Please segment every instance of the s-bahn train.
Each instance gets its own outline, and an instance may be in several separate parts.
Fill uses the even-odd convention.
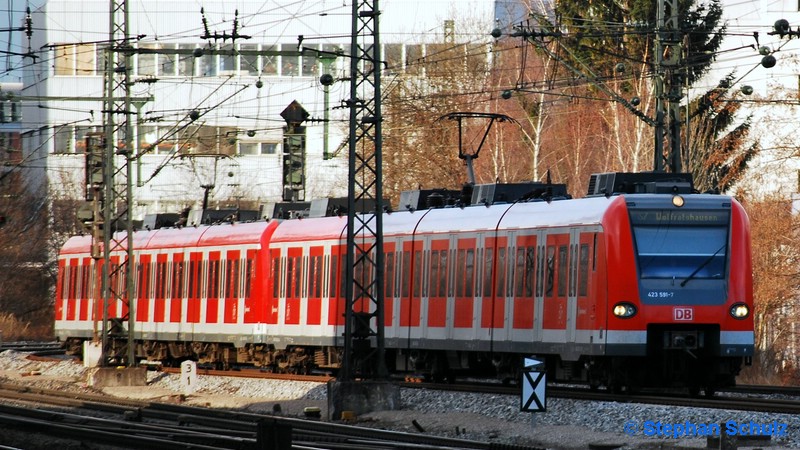
[[[733,384],[742,366],[750,363],[754,347],[751,254],[748,216],[734,197],[693,192],[690,181],[663,178],[649,183],[645,174],[602,174],[593,176],[588,197],[577,199],[536,198],[503,203],[485,201],[479,206],[429,208],[384,213],[384,332],[387,363],[391,370],[442,377],[478,369],[501,375],[519,371],[523,356],[543,358],[553,380],[580,380],[618,390],[640,387],[682,387],[711,394],[716,388]],[[223,367],[247,363],[278,372],[335,371],[341,364],[344,326],[347,216],[342,216],[244,222],[139,231],[133,235],[135,290],[134,331],[136,359],[167,362],[190,359]],[[92,259],[90,235],[70,238],[60,251],[55,313],[55,335],[75,352],[101,328],[103,307],[99,297],[102,260]],[[108,326],[125,328],[128,314],[127,303],[116,299],[107,305]],[[125,255],[112,253],[109,284],[117,292],[124,292],[125,281],[118,268]],[[125,345],[111,338],[111,346]]]

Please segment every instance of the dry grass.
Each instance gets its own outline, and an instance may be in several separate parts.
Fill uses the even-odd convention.
[[[0,315],[0,334],[1,332],[3,341],[7,341],[22,340],[28,333],[30,327],[30,323],[21,322],[12,314],[5,313]]]

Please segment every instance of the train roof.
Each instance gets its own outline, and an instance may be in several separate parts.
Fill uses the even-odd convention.
[[[550,201],[533,201],[485,206],[451,207],[411,211],[399,211],[383,215],[383,234],[385,238],[413,233],[436,234],[440,233],[494,230],[501,226],[505,229],[550,228],[584,225],[602,225],[612,210],[632,201],[649,202],[664,196],[656,194],[623,194]],[[266,245],[273,243],[345,239],[347,230],[347,216],[330,217],[231,223],[217,225],[179,228],[164,228],[134,233],[134,248],[141,250],[167,248],[204,247],[226,245]],[[60,255],[86,253],[91,244],[91,236],[78,236],[70,239],[61,249]],[[689,201],[696,205],[716,202],[731,203],[731,197],[706,194],[692,194]]]

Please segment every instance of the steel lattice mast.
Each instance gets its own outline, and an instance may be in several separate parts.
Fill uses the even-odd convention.
[[[350,76],[350,96],[348,104],[350,110],[349,129],[348,216],[347,233],[345,333],[344,356],[341,377],[345,380],[374,377],[386,378],[388,374],[385,362],[384,333],[384,280],[382,174],[381,105],[380,72],[382,67],[379,38],[379,17],[378,0],[357,0],[353,2]],[[376,343],[375,349],[370,347],[372,337]]]
[[[104,195],[99,222],[102,226],[103,251],[102,282],[103,316],[102,339],[103,363],[114,362],[118,364],[124,359],[129,367],[135,366],[134,328],[135,316],[135,296],[133,245],[133,226],[132,207],[133,203],[132,168],[133,138],[130,123],[132,109],[130,72],[132,68],[128,25],[129,21],[128,4],[126,0],[110,0],[109,21],[109,47],[106,52],[104,95]],[[111,330],[108,314],[109,304],[118,300],[128,307],[127,318],[127,353],[111,354],[109,347],[109,333],[118,333],[122,330]],[[120,254],[119,263],[112,266],[111,252]],[[110,283],[121,277],[124,281],[124,288],[120,289],[120,283]],[[124,234],[114,234],[120,225],[124,226]],[[121,156],[121,166],[116,165],[117,155]]]

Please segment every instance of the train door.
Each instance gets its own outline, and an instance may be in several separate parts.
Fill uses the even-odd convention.
[[[504,236],[497,237],[486,237],[483,251],[482,278],[481,292],[478,294],[482,296],[480,311],[480,328],[488,332],[488,339],[492,342],[497,339],[505,339],[498,335],[500,330],[504,329],[506,310],[506,289],[507,247],[508,238]]]
[[[543,337],[546,342],[564,343],[566,341],[568,294],[569,241],[570,237],[568,233],[548,233],[546,237],[544,279]]]
[[[454,296],[451,319],[450,338],[473,340],[473,329],[475,322],[475,286],[476,246],[477,240],[475,236],[457,236],[455,246],[454,277],[453,275]]]
[[[241,259],[239,250],[230,250],[226,252],[224,272],[225,272],[223,294],[224,298],[223,313],[223,322],[228,324],[239,323],[239,312],[241,285]]]
[[[530,342],[535,332],[534,322],[536,317],[535,312],[535,292],[536,244],[536,234],[526,234],[524,235],[509,235],[509,242],[515,242],[513,253],[509,255],[510,262],[513,266],[512,287],[513,291],[508,293],[512,300],[510,306],[511,319],[509,325],[509,336],[513,342]]]
[[[423,246],[423,242],[416,240],[407,240],[402,243],[401,266],[401,294],[399,316],[399,327],[408,327],[408,338],[419,337],[418,333],[413,333],[413,328],[417,328],[420,326],[421,306],[421,279],[423,258],[422,254]]]
[[[399,240],[385,238],[384,243],[384,277],[383,281],[384,297],[384,316],[385,338],[398,338],[396,326],[396,319],[399,313],[397,309],[399,305],[396,298],[397,290],[397,276],[399,271],[397,261],[397,248],[401,248],[401,244],[398,244]]]
[[[206,292],[206,310],[205,323],[210,324],[215,323],[219,323],[219,309],[220,301],[219,289],[221,282],[221,251],[213,251],[208,254],[207,271],[205,279]]]
[[[136,265],[137,271],[137,281],[135,291],[137,300],[135,304],[135,318],[137,322],[145,322],[149,320],[150,290],[150,281],[151,255],[147,254],[140,254],[139,259]]]
[[[323,265],[324,246],[314,246],[309,249],[309,254],[307,268],[308,277],[307,278],[306,311],[306,324],[315,326],[316,330],[315,335],[319,335],[319,327],[316,327],[322,323],[322,294],[323,274],[324,270]]]
[[[428,270],[423,271],[427,276],[427,282],[424,287],[423,291],[426,301],[424,312],[426,331],[424,336],[431,339],[446,339],[447,313],[447,276],[448,272],[450,239],[432,239],[426,236],[427,264]]]
[[[155,289],[154,290],[154,313],[153,320],[157,323],[164,323],[166,318],[166,301],[167,273],[167,264],[168,254],[164,253],[156,255],[155,271],[154,276]]]
[[[301,290],[302,274],[302,255],[303,249],[299,247],[287,248],[287,254],[285,272],[285,301],[283,309],[284,315],[284,320],[279,322],[288,325],[299,325],[301,313],[301,298],[302,294]]]
[[[174,324],[180,324],[182,321],[182,313],[183,299],[185,295],[185,276],[186,272],[184,266],[184,253],[173,253],[172,258],[170,291],[169,294],[170,298],[169,317],[169,321]]]

